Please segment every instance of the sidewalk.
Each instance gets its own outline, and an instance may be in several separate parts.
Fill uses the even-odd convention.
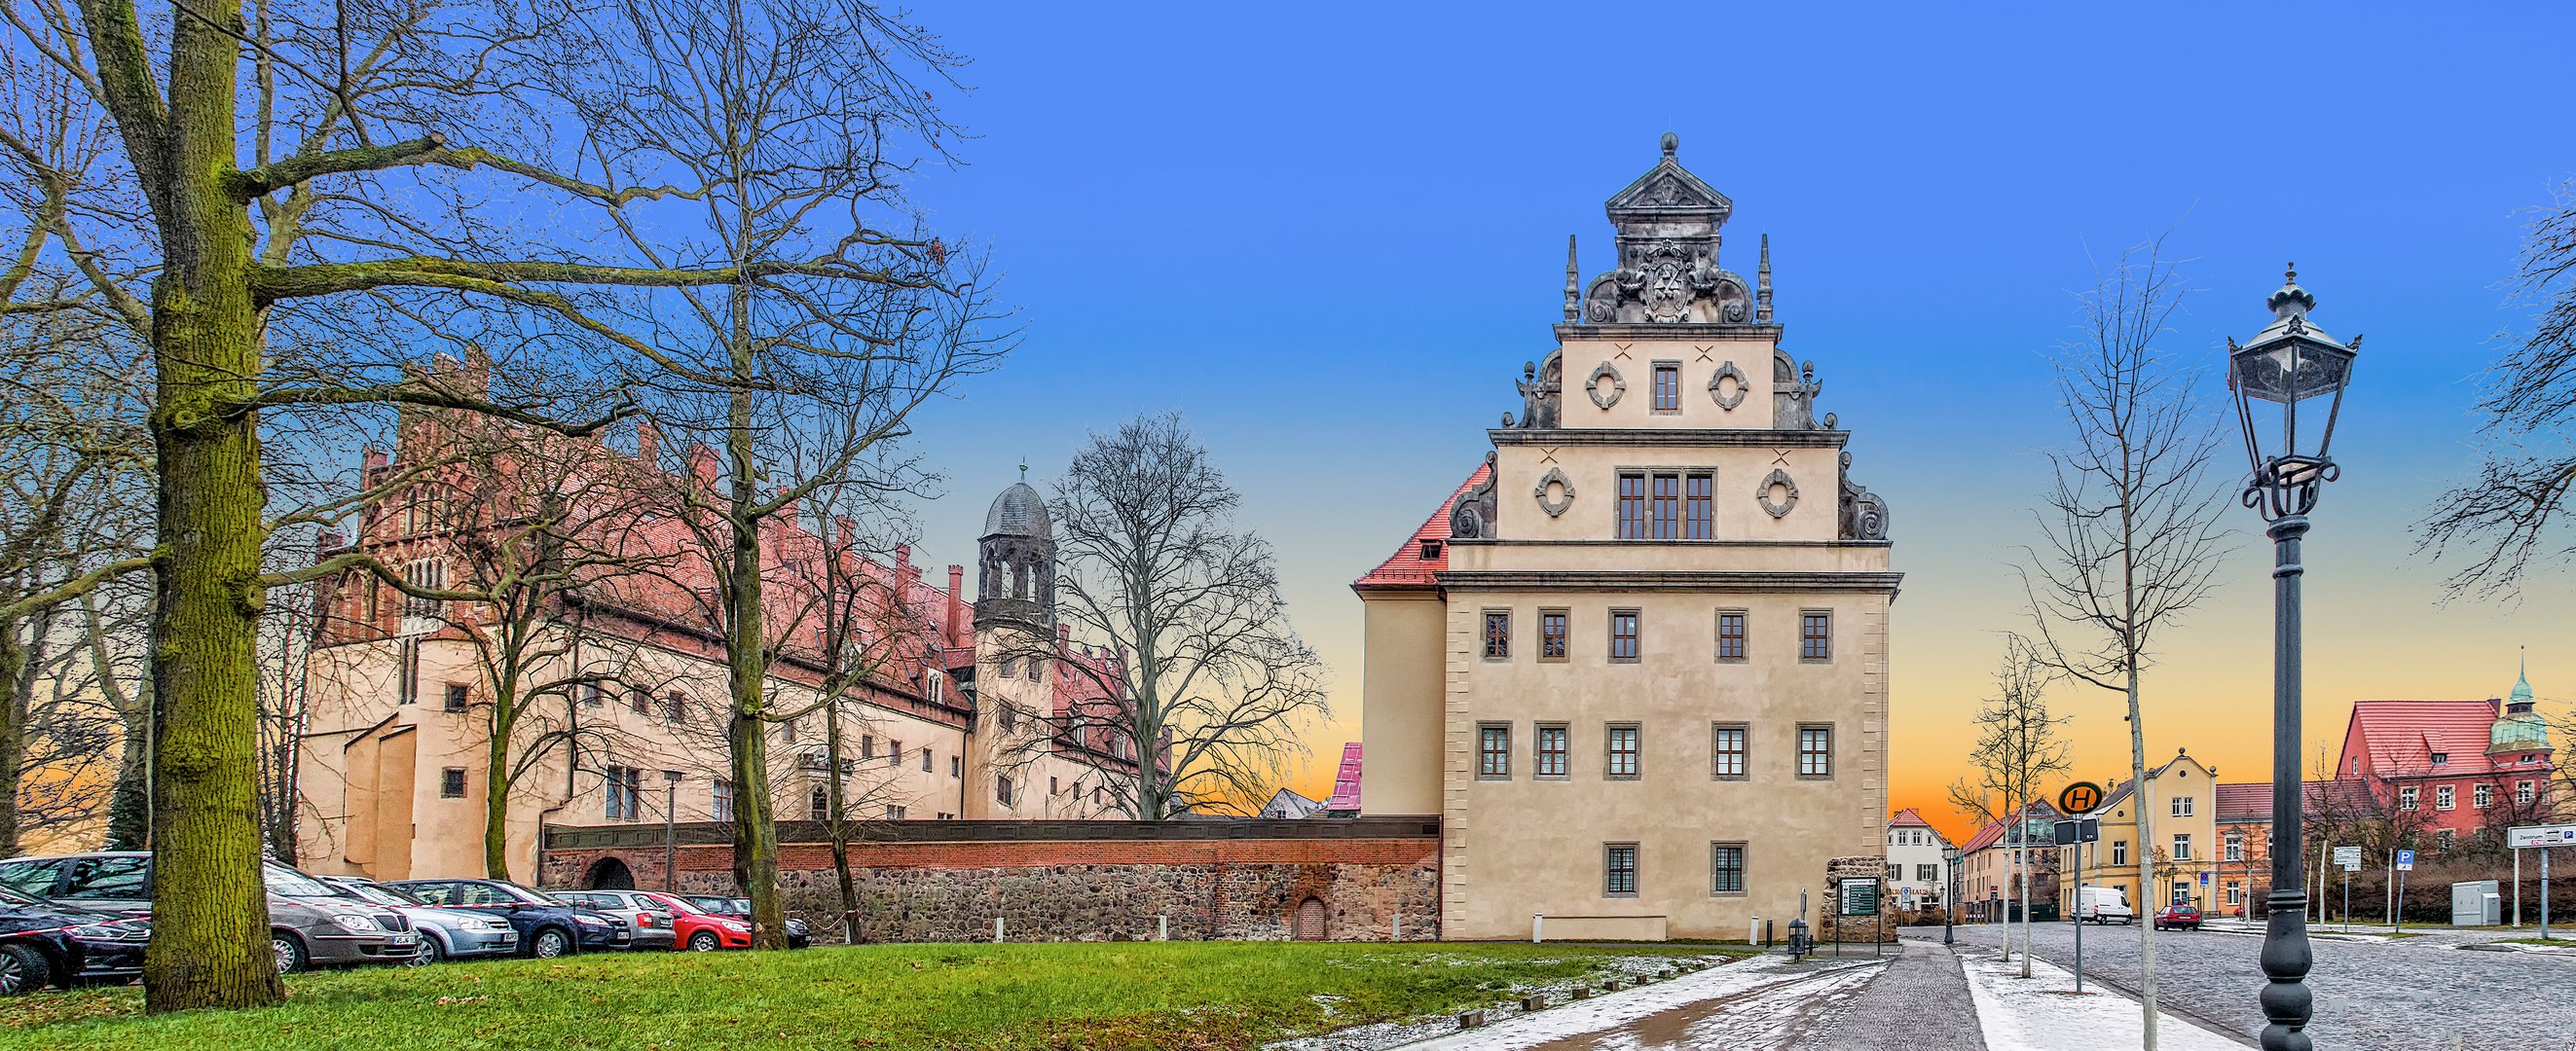
[[[1961,965],[1983,1029],[1987,1051],[2084,1051],[2141,1046],[2143,1039],[2143,1015],[2138,1002],[2109,991],[2074,994],[2072,973],[2041,960],[2031,961],[2031,979],[2021,979],[2019,961],[2007,964],[1990,952],[1961,953]],[[2158,1047],[2167,1051],[2240,1051],[2246,1043],[2167,1013],[2159,1012]]]

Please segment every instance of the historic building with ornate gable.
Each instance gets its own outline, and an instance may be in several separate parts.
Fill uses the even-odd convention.
[[[1767,237],[1752,282],[1720,264],[1731,200],[1682,166],[1671,134],[1652,168],[1608,200],[1616,263],[1586,282],[1571,242],[1555,351],[1519,370],[1520,407],[1488,433],[1494,451],[1393,556],[1353,585],[1365,607],[1364,813],[1440,817],[1443,938],[1528,937],[1538,916],[1549,938],[1740,937],[1750,917],[1796,917],[1803,891],[1822,892],[1829,859],[1884,855],[1888,809],[1889,608],[1897,593],[1885,503],[1849,478],[1848,432],[1815,405],[1823,388],[1813,363],[1792,358],[1775,317]]]
[[[359,517],[351,535],[325,535],[321,557],[362,550],[423,588],[512,594],[511,603],[423,600],[353,569],[318,582],[295,786],[298,862],[307,871],[391,879],[484,875],[488,796],[506,782],[509,813],[499,826],[510,876],[535,881],[543,828],[728,820],[735,795],[726,742],[728,681],[713,568],[673,494],[712,481],[712,453],[688,449],[682,473],[664,471],[651,427],[634,432],[632,447],[524,433],[481,418],[419,410],[401,421],[395,454],[367,453],[364,479],[393,493]],[[768,725],[769,776],[779,821],[823,821],[832,781],[822,713],[813,710],[836,648],[853,676],[842,711],[842,803],[852,821],[1117,818],[1118,782],[1133,775],[1135,748],[1094,730],[1083,739],[1043,739],[1071,706],[1117,703],[1068,662],[1114,663],[1116,656],[1066,641],[1054,611],[1054,542],[1039,494],[1017,483],[994,500],[979,542],[979,582],[969,594],[963,566],[948,566],[945,586],[925,580],[903,545],[882,560],[848,542],[853,527],[775,519],[761,536],[773,665],[768,687],[773,712],[807,714]],[[504,689],[527,709],[496,747],[494,697]]]

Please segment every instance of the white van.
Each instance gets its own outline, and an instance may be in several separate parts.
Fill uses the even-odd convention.
[[[2081,921],[2105,924],[2116,921],[2125,925],[2134,925],[2135,915],[2125,896],[2124,888],[2117,887],[2081,886],[2079,890],[2077,916]]]

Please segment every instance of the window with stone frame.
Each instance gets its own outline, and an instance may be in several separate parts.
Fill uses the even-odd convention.
[[[2110,864],[2114,867],[2122,866],[2128,864],[2128,843],[2123,839],[2114,839],[2112,843]]]
[[[649,690],[639,687],[632,690],[629,696],[630,709],[635,715],[649,715],[651,707],[651,695]]]
[[[1723,662],[1744,662],[1747,658],[1746,640],[1748,612],[1743,610],[1721,610],[1717,612],[1716,629],[1716,660]]]
[[[896,765],[900,764],[904,751],[902,743],[898,740],[889,741],[889,747],[886,758],[888,765]]]
[[[468,711],[470,706],[470,689],[467,684],[457,683],[448,683],[444,685],[443,704],[443,711],[450,713],[462,713]]]
[[[2450,785],[2442,785],[2435,788],[2435,809],[2443,811],[2455,809],[2455,788]]]
[[[999,803],[1006,807],[1014,806],[1015,797],[1013,779],[1007,775],[1001,775],[996,778],[996,798]]]
[[[1808,610],[1801,613],[1801,640],[1800,659],[1804,662],[1830,662],[1832,652],[1831,637],[1831,611],[1817,610]]]
[[[606,794],[604,817],[611,820],[640,820],[642,816],[640,800],[641,768],[612,764],[606,767],[604,775]]]
[[[883,813],[886,820],[900,821],[908,819],[908,810],[904,805],[886,804]]]
[[[1541,650],[1537,658],[1542,661],[1565,661],[1569,655],[1569,611],[1562,609],[1544,609],[1539,612],[1541,631]]]
[[[2441,851],[2447,852],[2453,849],[2456,841],[2456,831],[2451,829],[2438,829],[2436,833],[2436,848]]]
[[[1605,774],[1608,778],[1632,780],[1640,777],[1641,727],[1634,723],[1612,723],[1605,728]]]
[[[1650,538],[1658,540],[1678,539],[1681,534],[1681,479],[1679,475],[1658,473],[1651,476],[1651,511]]]
[[[1713,539],[1713,475],[1705,472],[1696,472],[1685,475],[1683,539],[1704,540]]]
[[[441,792],[442,798],[462,799],[467,793],[466,769],[450,767],[442,769]]]
[[[1485,723],[1478,726],[1479,742],[1477,776],[1481,779],[1508,779],[1510,775],[1511,730],[1509,724]]]
[[[2414,786],[2402,786],[2399,791],[2399,810],[2404,811],[2415,811],[2419,809],[2420,795],[2418,787]]]
[[[1616,507],[1617,523],[1616,538],[1624,540],[1640,540],[1648,538],[1647,523],[1647,476],[1641,472],[1623,472],[1618,475]]]
[[[2225,905],[2234,906],[2243,905],[2243,889],[2240,883],[2233,881],[2229,881],[2224,885]]]
[[[2175,796],[2170,801],[2171,816],[2178,817],[2189,817],[2194,816],[2194,799],[2190,796]]]
[[[2535,802],[2535,782],[2528,780],[2516,782],[2515,797],[2517,806],[2528,807]]]
[[[1720,842],[1711,844],[1711,895],[1740,895],[1746,892],[1745,869],[1746,845],[1740,842]]]
[[[2173,837],[2172,860],[2179,862],[2194,860],[2192,852],[2193,847],[2191,833],[2175,833]]]
[[[1829,724],[1803,724],[1798,727],[1798,776],[1802,778],[1830,778],[1833,774],[1833,727]]]
[[[716,779],[711,784],[710,807],[711,820],[720,821],[730,821],[734,815],[734,801],[733,782],[725,779]]]
[[[810,821],[828,821],[830,817],[830,793],[827,786],[816,785],[811,788],[809,794],[809,811]]]
[[[2241,832],[2231,830],[2223,837],[2223,861],[2245,861],[2244,850],[2245,840]]]
[[[1540,724],[1535,729],[1536,746],[1534,776],[1541,778],[1563,779],[1570,774],[1570,728],[1563,724]]]
[[[1638,896],[1638,844],[1630,843],[1605,843],[1605,865],[1604,894],[1608,897],[1629,898]]]
[[[2485,783],[2474,785],[2473,792],[2473,806],[2477,809],[2487,809],[2492,807],[2494,798],[2494,785]]]
[[[1636,610],[1611,610],[1609,617],[1609,659],[1614,662],[1637,662],[1640,658],[1640,613]]]
[[[920,768],[922,772],[933,772],[933,754],[930,748],[926,747],[920,750]]]
[[[1487,660],[1508,660],[1510,656],[1510,612],[1506,610],[1486,610],[1482,616],[1482,657]]]
[[[1712,778],[1740,781],[1748,776],[1749,725],[1739,723],[1718,723],[1712,725]]]
[[[1677,361],[1657,361],[1651,367],[1650,410],[1655,413],[1679,413],[1681,409],[1681,363]]]

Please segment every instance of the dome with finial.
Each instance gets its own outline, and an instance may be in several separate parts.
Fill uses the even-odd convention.
[[[2535,694],[2527,680],[2527,656],[2524,656],[2517,680],[2498,718],[2491,726],[2489,754],[2513,751],[2531,752],[2551,749],[2546,722],[2536,712]]]
[[[1051,538],[1051,520],[1041,495],[1024,481],[1013,484],[997,496],[990,506],[982,535],[988,537],[1000,535]]]

